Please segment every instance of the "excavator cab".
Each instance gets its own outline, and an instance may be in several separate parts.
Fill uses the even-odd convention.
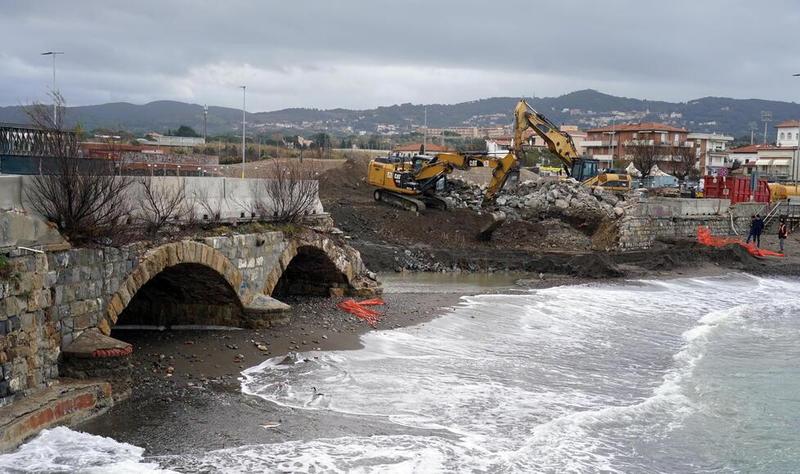
[[[583,182],[598,175],[599,173],[599,161],[594,159],[578,158],[573,161],[569,175],[573,178],[581,182]]]

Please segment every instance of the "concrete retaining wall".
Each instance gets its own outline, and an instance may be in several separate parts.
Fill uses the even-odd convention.
[[[648,198],[639,202],[637,206],[633,208],[637,216],[654,217],[689,217],[722,215],[726,214],[731,206],[729,199],[694,199],[672,198]]]
[[[222,220],[232,220],[249,218],[256,207],[263,207],[268,216],[275,207],[265,190],[268,180],[258,179],[246,179],[215,177],[190,177],[156,176],[151,178],[145,177],[129,177],[133,180],[151,179],[155,187],[166,189],[183,188],[187,202],[194,209],[195,215],[201,218],[210,212],[219,213]],[[25,196],[25,188],[30,186],[35,176],[4,175],[0,177],[0,210],[30,210],[31,206]],[[144,188],[137,182],[130,190],[130,200],[134,203],[142,202]],[[324,210],[317,196],[311,210],[315,214],[322,214]],[[215,216],[207,216],[210,220]]]

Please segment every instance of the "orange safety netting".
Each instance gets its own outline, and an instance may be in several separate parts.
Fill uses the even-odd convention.
[[[703,245],[717,247],[722,247],[728,245],[738,245],[744,248],[752,255],[756,257],[774,256],[783,258],[784,254],[768,250],[758,248],[754,243],[746,243],[736,238],[712,236],[709,227],[699,226],[697,233],[698,242]]]
[[[354,315],[368,323],[371,327],[376,327],[381,314],[364,306],[375,306],[385,304],[383,300],[379,298],[375,298],[358,302],[352,299],[348,299],[337,304],[339,308]]]

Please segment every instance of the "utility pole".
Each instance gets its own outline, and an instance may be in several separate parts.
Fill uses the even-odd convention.
[[[750,122],[749,125],[750,130],[751,134],[750,145],[753,145],[754,143],[754,133],[757,127],[757,124],[754,122]]]
[[[427,133],[428,129],[427,124],[427,107],[424,107],[424,131],[423,140],[422,153],[425,154],[427,150],[426,151],[427,141]]]
[[[204,143],[207,139],[207,126],[208,106],[204,104],[204,122],[203,133]]]
[[[242,119],[242,158],[241,179],[244,179],[245,175],[245,155],[246,151],[245,144],[246,120],[246,85],[240,86],[243,91],[243,96]]]
[[[56,80],[56,56],[65,54],[64,52],[56,51],[49,51],[40,54],[43,55],[48,55],[52,56],[52,65],[53,77],[52,81],[53,103],[53,126],[58,127],[57,107]]]
[[[767,145],[767,127],[768,123],[772,121],[772,112],[770,111],[761,111],[761,119],[764,123],[764,129],[763,144]]]
[[[610,136],[609,147],[609,152],[612,164],[612,168],[613,167],[614,155],[614,146],[615,124],[615,117],[612,117],[612,124]]]

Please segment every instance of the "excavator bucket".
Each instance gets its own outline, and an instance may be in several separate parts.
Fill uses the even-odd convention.
[[[520,173],[519,169],[515,168],[508,172],[505,182],[503,183],[502,190],[507,192],[511,192],[513,193],[516,189],[519,183],[520,177]]]
[[[489,213],[490,219],[481,229],[477,235],[477,239],[481,241],[489,241],[494,231],[506,222],[506,217],[505,213],[501,211]]]

